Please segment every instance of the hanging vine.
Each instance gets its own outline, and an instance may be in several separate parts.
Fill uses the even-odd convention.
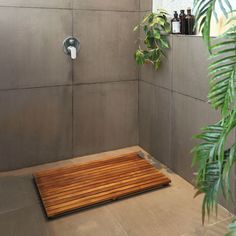
[[[169,47],[169,43],[167,37],[167,36],[171,29],[170,24],[167,19],[167,12],[163,10],[158,10],[158,12],[156,13],[151,13],[147,15],[139,25],[134,28],[134,31],[136,31],[140,28],[144,33],[144,38],[145,39],[140,41],[144,44],[144,48],[139,45],[139,49],[137,49],[135,53],[135,57],[137,64],[142,65],[146,63],[151,63],[157,71],[159,69],[161,62],[163,56],[165,56],[165,52]]]

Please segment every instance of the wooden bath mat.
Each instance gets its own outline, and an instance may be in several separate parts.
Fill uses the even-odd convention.
[[[90,206],[118,199],[119,198],[157,188],[167,185],[172,181],[161,173],[146,160],[142,158],[136,153],[132,153],[130,154],[113,158],[94,161],[50,170],[44,171],[34,174],[34,178],[47,215],[50,219],[54,217],[77,210]]]

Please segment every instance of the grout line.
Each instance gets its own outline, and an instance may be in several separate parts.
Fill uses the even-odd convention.
[[[187,97],[192,98],[199,101],[207,103],[207,100],[202,99],[195,97],[192,96],[178,91],[173,89],[168,88],[158,85],[155,84],[148,81],[146,81],[142,79],[140,80],[145,83],[146,83],[155,87],[156,87],[166,90],[170,92],[176,93]]]
[[[74,9],[74,0],[70,0],[70,2],[72,10]]]
[[[174,102],[173,85],[173,65],[174,51],[173,47],[174,47],[173,37],[170,37],[171,41],[172,52],[171,55],[171,76],[171,96],[170,113],[170,128],[171,132],[170,143],[170,156],[171,154],[170,161],[171,169],[175,170],[176,168],[175,169],[176,164],[173,145],[174,143],[173,136],[174,138],[174,123],[175,117],[174,106]]]
[[[138,13],[141,11],[137,10],[122,10],[116,9],[118,10],[114,9],[97,9],[81,8],[75,8],[72,10],[79,11],[93,11],[97,12],[95,11],[104,12],[121,12],[134,13]]]
[[[141,81],[148,84],[153,86],[156,87],[157,87],[170,91],[170,92],[173,91],[172,89],[161,86],[145,80],[144,81],[141,77],[140,81]]]
[[[108,204],[106,209],[105,207],[106,211],[107,209],[108,215],[109,213],[112,219],[113,217],[114,223],[116,223],[118,227],[122,230],[122,234],[123,232],[125,236],[129,236],[128,232],[126,230],[121,223],[117,217],[116,214],[113,213],[111,208]]]
[[[126,82],[139,81],[136,79],[132,79],[130,80],[126,80],[110,81],[97,82],[87,83],[78,83],[57,85],[40,86],[30,87],[14,88],[4,89],[0,89],[0,94],[1,92],[10,91],[25,90],[36,89],[51,88],[62,87],[79,86],[87,85],[104,84],[115,83]]]
[[[74,61],[72,61],[72,74],[71,72],[72,79],[71,77],[72,81],[72,109],[72,131],[71,135],[72,135],[71,139],[72,143],[71,143],[72,159],[74,156]],[[74,10],[71,10],[72,18],[72,27],[71,25],[72,36],[74,36]]]
[[[73,159],[74,155],[74,88],[72,85],[72,95],[71,100],[72,104],[71,107],[72,111],[71,109],[72,115],[72,119],[71,117],[72,122],[71,127],[72,127],[71,140],[72,141],[71,144],[71,153]]]
[[[137,107],[138,105],[138,111],[137,109],[138,112],[137,117],[138,125],[137,130],[138,128],[137,132],[138,136],[138,140],[136,141],[138,141],[138,145],[140,145],[140,82],[138,79],[138,102]]]
[[[76,83],[72,85],[77,86],[89,85],[102,84],[114,83],[127,82],[131,82],[138,81],[138,79],[132,79],[130,80],[126,80],[112,81],[107,82],[109,81],[100,82],[88,83],[77,83],[76,85]]]
[[[219,220],[211,224],[206,225],[206,228],[211,227],[218,224],[229,220],[234,218],[233,214],[232,216],[227,217],[221,220]],[[224,208],[227,212],[229,210],[227,210]],[[220,203],[219,205],[221,206]]]
[[[14,212],[22,210],[33,207],[34,206],[39,206],[37,205],[41,202],[37,201],[39,202],[30,203],[29,205],[21,206],[11,209],[2,211],[0,212],[0,216],[3,215],[10,214]]]
[[[140,84],[141,74],[141,70],[140,66],[137,66],[138,74],[138,118],[137,116],[138,122],[137,132],[138,134],[138,145],[140,145]],[[140,44],[140,40],[141,32],[140,26],[138,32],[137,46],[141,45]],[[138,20],[140,23],[141,17],[141,12],[139,12]],[[141,0],[139,0],[139,11],[141,7]]]
[[[174,93],[188,97],[202,102],[207,103],[208,103],[207,100],[202,99],[195,97],[192,96],[178,91],[176,90],[172,90],[173,92]]]
[[[35,6],[24,6],[8,5],[0,5],[0,9],[3,8],[24,9],[34,9],[49,10],[72,10],[72,7],[51,7]]]
[[[19,88],[5,89],[0,89],[0,94],[1,92],[16,91],[26,90],[37,89],[51,88],[64,87],[70,87],[73,85],[71,84],[65,84],[63,85],[52,85],[46,86],[26,87]]]
[[[68,10],[85,11],[95,11],[112,12],[123,12],[136,13],[141,11],[138,10],[131,10],[113,9],[98,9],[80,8],[74,8],[73,6],[69,7],[60,7],[40,6],[26,6],[8,5],[0,5],[0,8],[7,8],[24,9],[33,9],[50,10]],[[141,12],[147,12],[146,10],[145,10]]]

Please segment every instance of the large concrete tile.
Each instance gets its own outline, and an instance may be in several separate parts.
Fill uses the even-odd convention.
[[[172,148],[173,164],[174,170],[181,176],[189,181],[193,181],[193,173],[194,171],[191,167],[192,160],[192,156],[190,153],[191,149],[197,144],[196,140],[191,137],[196,134],[201,133],[200,129],[208,124],[215,123],[219,118],[217,114],[211,110],[210,105],[205,102],[189,97],[180,94],[174,93],[173,96],[173,125],[172,123],[173,131]]]
[[[73,2],[73,8],[76,9],[83,9],[102,10],[112,10],[131,11],[139,11],[139,0],[121,0],[117,1],[109,0],[72,0]]]
[[[138,36],[137,32],[133,33],[133,28],[138,22],[139,12],[117,12],[95,11],[74,11],[74,35],[80,39],[81,43],[81,49],[78,58],[75,62],[74,67],[74,83],[87,83],[102,82],[138,79],[138,68],[134,59],[134,53],[137,46],[136,46],[135,42]]]
[[[207,70],[208,60],[208,55],[207,50],[202,38],[200,37],[173,36],[173,89],[178,92],[203,100],[207,100],[207,95],[209,86],[208,85],[208,75]]]
[[[119,223],[125,230],[129,236],[141,236],[146,235],[151,236],[162,235],[164,236],[163,231],[160,230],[160,227],[156,217],[155,216],[150,210],[151,209],[146,208],[144,204],[139,202],[138,203],[136,199],[140,197],[138,196],[127,199],[124,199],[118,202],[114,202],[114,203],[109,205],[108,207],[112,214],[117,219]]]
[[[20,209],[6,213],[2,214],[0,212],[0,235],[9,236],[51,236],[48,232],[46,225],[46,220],[39,205],[35,205],[33,206],[32,206]]]
[[[129,235],[141,236],[142,235],[161,235],[166,236],[173,235],[180,236],[187,235],[194,230],[198,230],[202,224],[201,215],[202,195],[194,199],[195,190],[192,185],[156,161],[153,158],[149,159],[146,153],[145,156],[148,158],[154,166],[158,166],[157,168],[159,169],[170,178],[172,182],[169,187],[149,192],[111,204],[108,206],[112,213],[118,220]],[[208,220],[204,223],[207,227],[232,217],[232,214],[223,208],[224,207],[218,206],[218,216],[213,216]],[[205,234],[199,234],[200,236]]]
[[[0,193],[4,202],[9,206],[10,211],[0,212],[0,235],[9,236],[29,236],[33,235],[54,236],[73,236],[77,235],[90,236],[94,235],[103,236],[144,236],[142,235],[154,236],[159,235],[164,236],[177,235],[175,236],[192,235],[197,235],[199,236],[208,235],[208,232],[213,232],[209,235],[223,235],[225,229],[225,225],[229,223],[232,215],[220,206],[218,210],[218,217],[211,218],[209,222],[206,220],[206,227],[202,229],[201,222],[201,211],[202,195],[195,199],[193,197],[195,190],[192,185],[166,168],[140,148],[144,152],[144,156],[150,160],[152,164],[156,166],[172,180],[171,186],[157,190],[138,195],[108,204],[78,212],[52,220],[47,220],[45,216],[42,207],[38,204],[31,205],[33,202],[31,198],[31,186],[30,177],[20,177],[22,171],[9,172],[8,176],[0,178],[4,185],[0,184],[6,191],[6,193]],[[137,147],[130,149],[126,149],[88,156],[87,157],[75,159],[75,163],[86,162],[95,158],[107,156],[115,156],[125,152],[138,151]],[[9,193],[10,196],[8,201],[4,200]],[[22,205],[18,208],[20,201],[22,198]],[[36,168],[29,168],[33,173]],[[10,207],[11,202],[15,207]],[[11,173],[15,176],[10,176]],[[6,188],[9,184],[9,189]]]
[[[229,217],[231,218],[222,221],[218,223],[205,227],[202,227],[204,226],[195,229],[190,233],[186,234],[186,236],[200,236],[198,235],[207,236],[219,236],[226,235],[226,234],[228,231],[228,225],[233,221],[234,217]]]
[[[152,10],[153,0],[140,0],[140,10],[143,11],[151,11]]]
[[[58,8],[71,8],[72,6],[72,0],[0,0],[0,6],[8,6],[25,7],[33,7]]]
[[[39,202],[39,201],[32,177],[30,175],[28,176],[18,176],[0,177],[0,194],[1,198],[0,205],[0,214],[6,213],[12,211],[23,208],[29,206],[31,206]]]
[[[105,151],[128,146],[136,145],[138,141],[138,83],[135,81],[131,82],[122,82],[102,84],[82,85],[74,87],[74,155],[80,155]]]
[[[72,153],[72,90],[70,86],[63,87],[54,87],[34,89],[14,90],[0,92],[0,108],[1,112],[0,121],[0,171],[15,169],[30,166],[37,164],[60,160],[67,157],[71,157]]]
[[[201,212],[202,200],[202,196],[197,198],[193,198],[195,191],[193,186],[188,183],[175,174],[171,173],[173,174],[168,174],[172,181],[170,187],[158,190],[141,195],[136,198],[137,205],[142,205],[145,209],[150,211],[154,216],[158,225],[158,235],[168,236],[171,235],[181,236],[198,229],[202,227],[202,216]],[[216,223],[226,219],[233,216],[230,213],[220,206],[219,207],[218,212],[218,216],[212,216],[209,220],[206,220],[205,225],[209,226]],[[199,234],[200,236],[205,234]]]
[[[107,206],[111,212],[125,230],[129,236],[141,236],[145,235],[154,236],[159,235],[164,236],[168,236],[172,235],[177,236],[182,236],[193,230],[201,227],[201,199],[193,200],[193,189],[188,188],[178,185],[179,186],[170,187],[139,195],[113,203]],[[219,222],[223,219],[233,216],[221,208],[219,211],[219,218],[212,219],[210,224]],[[205,234],[199,234],[199,236],[203,235]]]
[[[1,50],[0,61],[1,78],[0,83],[0,89],[7,89],[27,87],[35,87],[53,85],[59,85],[70,84],[72,80],[72,72],[71,59],[64,54],[62,47],[63,39],[72,34],[72,15],[71,11],[67,10],[39,9],[25,8],[4,8],[0,8],[0,32],[0,46]]]
[[[171,92],[167,90],[154,86],[145,82],[140,81],[139,90],[139,134],[140,146],[143,148],[160,161],[165,164],[171,167]]]
[[[163,57],[162,62],[160,69],[156,71],[153,66],[153,65],[149,63],[141,66],[140,71],[140,79],[161,87],[165,88],[172,89],[172,67],[173,55],[173,51],[172,36],[169,36],[170,49],[167,50],[167,57]]]
[[[106,206],[99,207],[80,212],[49,222],[48,226],[48,230],[51,236],[79,236],[77,235],[86,236],[128,236],[128,235],[121,226],[115,218],[107,208]]]

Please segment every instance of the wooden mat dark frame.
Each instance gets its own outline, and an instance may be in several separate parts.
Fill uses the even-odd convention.
[[[170,184],[171,180],[158,170],[145,159],[140,157],[138,153],[131,153],[117,157],[93,161],[85,163],[56,168],[43,171],[34,174],[34,179],[46,213],[48,218],[52,218],[92,206],[119,199],[128,196],[144,192],[165,186]]]

